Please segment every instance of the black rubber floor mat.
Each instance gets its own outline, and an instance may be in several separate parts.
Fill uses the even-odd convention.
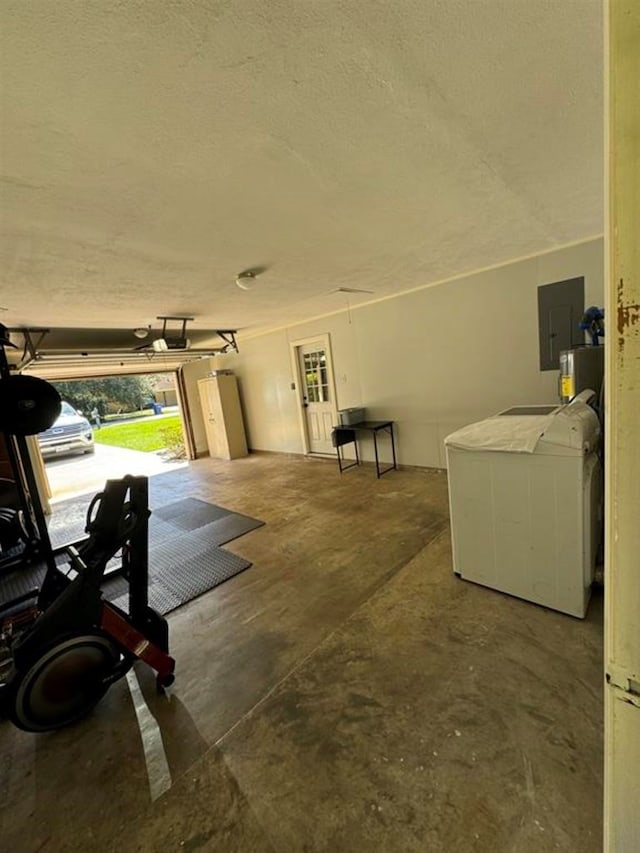
[[[213,544],[222,545],[264,524],[259,520],[195,498],[186,498],[153,510],[149,522],[149,540],[150,546],[163,543],[175,537],[178,531],[191,531],[216,524],[215,533],[212,537]],[[54,548],[77,543],[86,538],[85,528],[87,507],[90,501],[84,499],[64,502],[54,508],[54,513],[49,525],[50,540]]]
[[[217,586],[251,566],[251,562],[239,556],[220,548],[210,548],[193,559],[186,558],[182,564],[164,567],[155,577],[172,595],[179,597],[179,604],[183,604]]]
[[[0,577],[0,602],[4,603],[30,592],[35,588],[39,588],[44,577],[46,570],[44,566],[31,566],[26,569],[21,569],[10,572],[3,573]]]
[[[154,510],[154,515],[160,519],[184,530],[194,530],[231,514],[233,512],[222,507],[194,498],[187,498]]]
[[[149,520],[149,531],[148,535],[150,547],[164,543],[166,541],[176,537],[176,535],[180,535],[180,531],[176,530],[175,526],[164,521],[153,513]]]
[[[201,543],[194,544],[191,536],[181,536],[180,541],[181,560],[172,559],[172,554],[150,555],[151,574],[149,588],[149,604],[161,614],[166,614],[217,586],[251,566],[250,562],[223,549],[209,546],[203,549]],[[126,584],[121,577],[106,582],[104,589],[105,597],[128,612],[128,595]]]
[[[172,539],[158,545],[152,545],[149,550],[149,566],[153,568],[154,575],[170,569],[176,565],[184,565],[186,561],[196,560],[204,555],[207,551],[217,547],[215,540],[210,534],[207,527],[188,532],[175,532]]]
[[[149,599],[151,606],[166,614],[251,566],[250,562],[219,547],[265,524],[258,520],[194,498],[187,498],[154,510],[149,521]],[[86,506],[69,502],[64,514],[49,532],[54,547],[79,541],[86,536],[84,530]],[[44,566],[31,567],[0,575],[0,602],[17,597],[40,585],[44,574]],[[106,580],[103,586],[106,599],[119,603],[127,611],[127,585],[123,578],[114,577]]]
[[[52,505],[52,514],[48,519],[48,532],[53,547],[55,548],[74,543],[86,538],[85,527],[87,510],[93,495],[85,495],[70,499]]]
[[[0,573],[0,602],[6,602],[18,597],[30,591],[34,588],[39,588],[44,578],[46,571],[46,567],[44,563],[33,565],[26,568],[21,568],[8,572]],[[68,560],[62,555],[56,556],[56,564],[62,567],[68,564]]]
[[[66,545],[78,543],[88,537],[85,531],[86,519],[86,514],[89,502],[85,501],[81,504],[65,506],[61,509],[54,507],[53,514],[49,522],[49,536],[53,548],[58,548]],[[165,522],[153,512],[149,520],[149,543],[161,542],[176,535],[176,527]]]
[[[232,513],[208,524],[201,530],[207,530],[217,546],[223,545],[245,534],[254,529],[264,526],[264,522],[258,520],[238,513]]]
[[[63,525],[52,524],[49,528],[49,537],[53,548],[56,549],[71,544],[75,544],[87,538],[85,530],[86,519],[66,523]]]
[[[149,550],[149,604],[163,614],[169,612],[217,586],[251,566],[251,562],[216,545],[215,523],[198,530],[172,536],[172,540],[156,545]],[[32,566],[26,569],[17,570],[0,576],[0,602],[8,601],[40,586],[45,572],[44,566]],[[103,590],[106,599],[112,601],[128,612],[128,584],[122,576],[117,575],[104,581]],[[64,556],[59,556],[59,562],[65,563]]]
[[[49,530],[50,540],[53,548],[56,549],[71,544],[76,544],[88,537],[84,529],[86,523],[84,518],[80,520],[52,523]],[[175,526],[166,522],[152,514],[149,520],[149,544],[159,544],[176,536],[177,531]]]

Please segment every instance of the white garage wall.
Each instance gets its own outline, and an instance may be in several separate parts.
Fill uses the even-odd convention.
[[[327,332],[331,335],[338,408],[365,405],[370,419],[390,418],[397,422],[399,463],[408,465],[445,467],[443,439],[450,431],[514,404],[555,402],[557,398],[557,373],[539,371],[537,303],[537,286],[575,276],[585,276],[585,304],[603,305],[603,240],[597,239],[415,291],[411,293],[243,341],[240,354],[216,359],[216,367],[233,367],[239,378],[251,449],[302,453],[298,414],[299,396],[291,387],[290,342]]]
[[[253,450],[268,450],[280,452],[302,453],[302,444],[297,409],[297,395],[291,390],[292,376],[287,330],[280,330],[240,344],[240,354],[215,356],[215,369],[233,369],[239,379],[239,389],[249,448]]]

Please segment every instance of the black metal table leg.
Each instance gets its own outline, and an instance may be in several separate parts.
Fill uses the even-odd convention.
[[[379,461],[377,441],[377,430],[373,431],[374,446],[375,458],[376,466],[377,478],[380,478],[380,472]]]
[[[333,442],[336,447],[339,469],[341,473],[351,468],[359,465],[359,456],[358,452],[357,439],[354,431],[346,429],[342,430],[334,428],[332,436]],[[350,443],[354,444],[356,460],[345,465],[344,451],[340,449],[345,445]]]
[[[391,423],[390,427],[391,443],[392,451],[393,465],[393,469],[396,470],[397,468],[394,433],[393,423]]]
[[[375,450],[377,479],[379,478],[384,474],[392,470],[397,470],[397,465],[395,451],[395,443],[393,429],[393,424],[388,424],[373,430],[374,446]],[[391,440],[391,444],[393,463],[382,470],[380,468],[379,458],[377,444],[377,434],[379,430],[382,430],[389,433]]]

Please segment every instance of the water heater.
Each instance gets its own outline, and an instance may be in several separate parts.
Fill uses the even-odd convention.
[[[586,346],[560,351],[560,367],[559,390],[561,401],[568,404],[577,394],[586,389],[590,389],[599,394],[603,382],[604,372],[604,346]]]

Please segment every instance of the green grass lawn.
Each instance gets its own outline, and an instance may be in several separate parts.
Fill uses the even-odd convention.
[[[156,418],[152,420],[142,419],[136,422],[104,426],[98,430],[94,430],[94,439],[98,443],[121,447],[146,452],[152,452],[165,448],[170,442],[170,435],[180,429],[180,415],[175,415],[170,417]]]

